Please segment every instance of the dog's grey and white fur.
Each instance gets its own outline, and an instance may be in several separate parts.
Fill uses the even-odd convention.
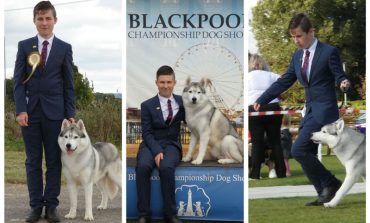
[[[322,127],[321,131],[313,133],[311,139],[316,143],[321,143],[326,144],[333,149],[340,162],[345,166],[346,174],[344,181],[340,188],[336,193],[335,197],[329,202],[324,204],[325,207],[336,207],[340,201],[351,188],[360,176],[365,180],[366,176],[366,140],[365,135],[345,126],[343,119],[340,119],[335,122],[331,124],[326,125]]]
[[[224,116],[222,112],[215,107],[207,97],[205,88],[209,79],[203,79],[199,82],[191,82],[190,78],[188,78],[182,95],[186,116],[187,125],[191,132],[191,139],[187,153],[183,160],[183,161],[187,162],[191,160],[194,149],[197,143],[199,142],[199,152],[196,159],[192,161],[192,164],[198,165],[202,163],[207,151],[207,145],[210,145],[210,154],[213,158],[217,159],[219,163],[223,164],[234,163],[243,163],[243,143],[240,137],[230,123],[228,119]]]
[[[64,218],[71,219],[76,218],[77,200],[77,194],[78,190],[77,186],[81,185],[84,189],[85,195],[85,220],[94,220],[92,210],[93,185],[95,182],[101,193],[102,199],[98,209],[107,209],[108,205],[108,198],[112,199],[116,196],[118,191],[122,186],[121,172],[122,164],[119,153],[114,145],[110,143],[100,143],[92,144],[86,131],[83,121],[79,120],[76,124],[71,124],[68,120],[64,120],[62,124],[61,131],[58,139],[58,143],[61,149],[62,153],[63,172],[66,177],[70,200],[70,211]]]

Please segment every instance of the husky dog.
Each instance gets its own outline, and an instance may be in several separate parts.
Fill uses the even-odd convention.
[[[202,79],[201,82],[191,82],[190,78],[188,78],[182,95],[186,116],[187,125],[191,132],[191,139],[187,154],[183,159],[184,163],[190,161],[196,144],[199,142],[199,152],[196,159],[192,161],[192,164],[198,165],[202,163],[207,151],[207,145],[210,145],[210,154],[212,157],[218,159],[219,164],[239,163],[243,163],[243,143],[240,137],[230,123],[228,119],[224,116],[222,112],[215,108],[215,107],[208,98],[206,94],[205,88],[209,81],[208,79]]]
[[[63,172],[66,177],[70,200],[70,212],[64,217],[68,219],[72,219],[76,217],[78,185],[82,185],[85,193],[85,220],[94,220],[92,212],[92,207],[93,185],[95,182],[101,193],[102,197],[100,205],[96,208],[101,209],[107,209],[108,205],[108,198],[113,199],[116,195],[119,189],[122,188],[121,179],[121,164],[120,156],[115,146],[110,143],[97,143],[92,145],[82,120],[80,120],[75,124],[70,124],[68,120],[65,119],[62,124],[60,134],[58,138],[58,143],[61,149],[62,153],[61,157],[63,166]]]
[[[366,144],[366,140],[365,135],[358,132],[350,128],[344,126],[344,122],[343,119],[340,119],[335,122],[331,124],[326,125],[322,127],[321,131],[313,133],[311,139],[316,143],[321,143],[326,144],[333,149],[340,162],[345,166],[346,174],[344,181],[340,188],[336,193],[335,197],[329,202],[324,204],[325,207],[336,207],[340,201],[351,188],[360,176],[365,180],[366,176],[366,150],[365,148]]]

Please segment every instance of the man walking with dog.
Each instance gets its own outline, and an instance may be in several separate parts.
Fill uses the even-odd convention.
[[[180,130],[181,122],[185,120],[185,113],[181,96],[173,94],[173,90],[176,84],[175,74],[172,68],[168,66],[161,66],[156,73],[156,83],[159,93],[141,104],[141,118],[142,136],[143,140],[139,147],[137,156],[136,179],[138,201],[137,205],[139,213],[139,223],[151,223],[150,194],[151,188],[150,179],[153,169],[157,168],[159,172],[162,198],[163,198],[163,214],[165,223],[182,223],[176,218],[175,183],[175,169],[182,157],[182,148],[180,140]]]
[[[57,20],[55,7],[48,1],[41,1],[33,8],[33,21],[36,27],[38,34],[34,37],[19,42],[14,71],[14,95],[16,107],[17,121],[21,128],[23,139],[25,144],[26,158],[25,162],[31,211],[26,218],[26,222],[38,222],[45,206],[45,219],[49,222],[61,222],[56,210],[59,203],[58,197],[61,189],[61,165],[60,150],[57,141],[63,119],[67,118],[70,122],[74,122],[75,110],[72,63],[72,49],[71,45],[57,38],[52,31]],[[43,153],[45,154],[46,165],[45,188],[43,184],[42,161]]]
[[[350,84],[343,70],[338,50],[334,47],[330,45],[322,43],[315,38],[314,33],[314,29],[307,15],[303,13],[299,13],[292,18],[288,26],[288,30],[293,39],[294,43],[300,48],[294,53],[290,64],[286,72],[275,82],[258,98],[254,104],[254,108],[257,112],[262,104],[264,105],[288,89],[298,80],[305,90],[305,107],[303,110],[298,136],[292,147],[292,155],[301,165],[304,172],[315,188],[318,194],[318,198],[311,202],[306,203],[306,206],[318,206],[331,200],[340,187],[341,183],[317,158],[317,147],[310,139],[312,133],[320,130],[322,126],[336,121],[339,117],[335,88],[336,84],[343,91],[347,91],[350,86]]]

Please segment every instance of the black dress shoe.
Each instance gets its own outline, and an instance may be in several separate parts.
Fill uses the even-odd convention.
[[[304,205],[306,206],[319,206],[323,205],[323,202],[320,201],[320,198],[317,199],[313,201],[309,202],[308,202]]]
[[[39,208],[35,208],[31,209],[31,210],[27,217],[26,217],[25,221],[29,223],[33,223],[37,222],[40,218],[42,213],[43,208],[41,207]]]
[[[317,199],[311,202],[307,202],[305,205],[306,206],[319,206],[323,205],[323,204],[328,202],[333,199],[334,196],[341,186],[341,183],[338,179],[338,182],[329,187],[325,187],[322,192]]]
[[[151,223],[151,219],[152,218],[143,216],[139,218],[138,223]]]
[[[341,183],[339,180],[339,182],[328,187],[326,187],[324,188],[322,193],[320,197],[321,197],[321,199],[322,203],[326,203],[333,199],[336,193],[339,189],[341,187]]]
[[[164,218],[165,222],[166,223],[182,223],[182,221],[181,221],[174,216],[170,217],[166,217]]]
[[[60,222],[60,218],[57,212],[56,208],[47,208],[45,212],[45,219],[50,223],[56,223]]]

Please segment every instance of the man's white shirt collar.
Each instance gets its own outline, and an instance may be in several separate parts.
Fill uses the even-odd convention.
[[[170,101],[173,102],[174,100],[173,94],[170,94],[172,95],[168,98],[161,96],[158,92],[158,95],[160,102],[165,103],[167,103],[168,99],[172,100]]]
[[[38,34],[37,35],[39,43],[39,44],[43,45],[42,44],[46,39],[49,43],[48,47],[49,46],[51,46],[54,38],[56,36],[54,34],[48,39],[43,38],[43,37]]]
[[[314,51],[315,51],[318,41],[317,38],[315,38],[313,43],[308,49],[304,49],[304,51],[309,50],[310,52],[310,53]]]

